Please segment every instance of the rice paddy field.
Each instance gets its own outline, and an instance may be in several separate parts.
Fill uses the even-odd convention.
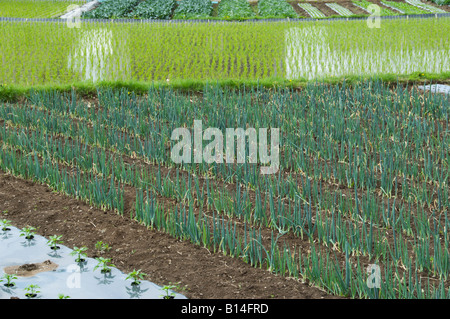
[[[84,4],[86,0],[47,0],[0,0],[0,17],[27,18],[57,18],[64,14],[69,6],[80,5]]]
[[[157,284],[176,283],[189,299],[213,298],[450,299],[449,213],[450,135],[450,95],[419,90],[417,85],[434,81],[450,84],[450,17],[437,15],[431,18],[381,19],[379,28],[369,28],[367,20],[266,21],[186,23],[103,21],[81,21],[80,27],[68,27],[64,21],[0,20],[0,223],[37,227],[43,235],[63,234],[73,246],[93,246],[97,240],[111,241],[113,248],[107,255],[125,271],[141,268]],[[211,148],[209,127],[224,134],[230,128],[246,131],[269,129],[270,144],[266,154],[259,148],[258,162],[236,161],[238,155]],[[174,162],[173,151],[177,144],[174,134],[180,128],[194,133],[187,138],[194,146],[185,163]],[[277,16],[273,8],[292,13],[294,2],[259,1],[268,16]],[[220,5],[198,1],[217,11],[222,6],[255,12],[255,3],[222,0]],[[191,161],[198,149],[204,154],[211,152],[234,161]],[[260,173],[269,153],[279,159],[274,174]],[[411,3],[382,1],[405,12],[422,13]],[[348,8],[339,1],[325,8],[348,17]],[[180,18],[192,9],[186,1],[173,8]],[[244,135],[242,151],[249,156],[253,144]],[[117,9],[126,12],[133,1],[122,1]],[[195,121],[201,121],[200,142],[195,137]],[[162,13],[171,1],[157,2]],[[311,2],[304,10],[322,12]],[[275,128],[279,133],[279,144],[274,144]],[[207,11],[187,17],[204,17]],[[140,4],[143,13],[150,4]],[[360,1],[362,9],[368,1]]]
[[[187,80],[252,80],[274,78],[293,80],[307,80],[353,76],[375,76],[384,74],[407,75],[417,72],[436,74],[450,71],[450,17],[437,19],[385,20],[382,28],[368,28],[365,20],[349,21],[287,22],[235,23],[146,24],[120,23],[83,23],[80,28],[68,28],[65,23],[0,21],[0,58],[4,63],[0,73],[0,82],[21,85],[61,84],[84,81],[101,81],[132,80],[141,82]],[[16,40],[8,41],[11,37]]]

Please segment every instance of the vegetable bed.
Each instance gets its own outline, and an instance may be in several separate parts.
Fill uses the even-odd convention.
[[[8,225],[7,231],[0,230],[0,299],[9,299],[13,297],[33,299],[132,299],[161,299],[165,296],[172,296],[177,299],[186,299],[183,295],[174,292],[170,289],[166,290],[146,280],[141,279],[147,274],[137,271],[126,274],[110,263],[111,259],[102,257],[90,258],[86,256],[87,246],[82,249],[75,246],[73,250],[62,244],[62,236],[51,236],[47,238],[34,234],[32,240],[21,236],[32,227],[25,227],[21,229]]]
[[[211,17],[213,9],[212,1],[208,0],[184,0],[179,2],[174,14],[174,19],[178,19],[205,18]]]
[[[167,247],[182,241],[185,247],[199,247],[208,261],[236,265],[247,263],[260,271],[254,282],[268,278],[290,277],[291,285],[305,288],[303,282],[307,281],[333,295],[354,298],[448,298],[450,293],[446,284],[449,273],[449,240],[448,135],[446,131],[449,117],[448,96],[419,93],[414,86],[388,86],[374,79],[352,85],[326,85],[311,83],[301,90],[261,88],[231,90],[212,85],[192,94],[175,91],[169,88],[152,87],[141,97],[128,90],[99,89],[94,98],[83,99],[74,92],[33,91],[17,104],[0,103],[1,140],[0,168],[10,174],[44,185],[55,192],[85,203],[88,209],[53,213],[53,223],[67,229],[65,219],[85,230],[95,230],[102,220],[112,220],[103,236],[116,239],[114,244],[126,247],[130,259],[135,258],[131,252],[140,242],[131,240],[124,246],[122,237],[141,239],[144,233],[165,234],[174,240],[162,247],[166,257],[158,262],[170,268],[188,258]],[[177,128],[193,129],[194,120],[203,120],[202,134],[208,128],[280,128],[279,171],[273,175],[260,174],[259,165],[246,162],[241,164],[208,162],[175,164],[172,160],[171,149],[176,143],[171,134]],[[18,221],[25,216],[39,216],[46,203],[29,212],[19,208],[17,201],[8,199],[4,205],[12,206],[7,215]],[[221,281],[224,273],[235,273],[232,266],[221,266],[221,276],[211,276],[211,282]],[[188,281],[185,268],[178,266],[176,275]],[[134,222],[134,233],[126,233],[122,225]],[[47,214],[33,219],[45,224]],[[209,143],[206,138],[197,146],[205,149]],[[245,275],[233,285],[248,283]],[[221,285],[214,285],[215,291],[226,291]],[[149,240],[152,248],[162,243]],[[98,209],[89,214],[89,206]]]

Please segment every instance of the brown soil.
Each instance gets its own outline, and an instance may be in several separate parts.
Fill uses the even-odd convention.
[[[43,236],[62,235],[65,246],[72,247],[88,246],[88,257],[96,257],[95,242],[102,241],[109,244],[112,249],[104,253],[105,257],[112,258],[113,263],[122,271],[127,273],[139,268],[148,275],[145,279],[160,285],[166,285],[170,283],[177,283],[179,287],[178,291],[189,298],[219,299],[254,298],[252,299],[272,298],[283,299],[287,298],[306,299],[340,298],[294,279],[275,275],[263,269],[253,267],[240,260],[196,246],[188,242],[178,240],[162,232],[148,229],[136,221],[109,211],[103,211],[78,200],[52,192],[50,188],[0,172],[0,199],[2,211],[8,211],[1,217],[11,220],[14,225],[20,228],[31,225],[37,228],[36,233]]]
[[[322,12],[326,16],[337,16],[340,15],[327,6],[326,5],[325,3],[317,1],[318,2],[312,2],[311,4]]]
[[[53,271],[57,269],[58,265],[49,260],[40,263],[22,264],[24,265],[14,266],[9,266],[4,268],[4,272],[7,274],[12,274],[23,277],[30,277],[42,272]]]

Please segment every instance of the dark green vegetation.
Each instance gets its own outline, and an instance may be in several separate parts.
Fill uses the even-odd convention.
[[[301,90],[253,88],[234,90],[207,85],[199,92],[178,92],[166,87],[151,88],[140,96],[129,90],[99,89],[91,99],[83,100],[74,91],[66,93],[30,91],[20,103],[0,103],[1,170],[48,185],[55,190],[117,212],[175,237],[209,249],[213,253],[222,253],[280,275],[309,281],[333,294],[365,298],[448,298],[449,250],[448,216],[449,200],[449,96],[418,93],[413,87],[399,85],[391,88],[378,81],[368,81],[349,86],[345,84],[333,85],[309,84]],[[175,164],[171,161],[172,131],[179,127],[192,128],[194,120],[203,120],[203,128],[280,128],[280,171],[274,175],[261,175],[257,164]],[[379,265],[381,272],[380,289],[367,286],[369,263]]]

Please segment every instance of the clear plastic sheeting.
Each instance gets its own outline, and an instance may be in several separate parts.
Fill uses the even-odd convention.
[[[418,86],[419,89],[425,91],[430,91],[433,93],[440,93],[450,95],[450,87],[449,85],[439,84],[436,84],[432,85]]]
[[[14,296],[23,299],[27,299],[25,288],[31,285],[37,285],[37,295],[32,299],[58,299],[60,295],[68,296],[72,299],[163,299],[163,295],[167,294],[161,287],[151,282],[144,280],[137,286],[131,285],[132,279],[126,279],[127,274],[122,273],[119,269],[112,267],[110,273],[103,274],[99,268],[93,270],[98,264],[98,260],[86,257],[84,262],[80,263],[75,262],[76,256],[70,256],[72,250],[63,245],[57,245],[61,248],[53,251],[47,243],[48,239],[38,235],[29,240],[20,235],[20,230],[10,226],[11,231],[0,231],[0,279],[4,279],[0,284],[0,299],[9,299]],[[56,269],[37,273],[31,276],[19,276],[12,280],[15,284],[12,288],[5,286],[5,267],[41,263],[48,260],[58,265]],[[175,299],[187,299],[182,295],[169,290],[169,294],[175,293]]]

